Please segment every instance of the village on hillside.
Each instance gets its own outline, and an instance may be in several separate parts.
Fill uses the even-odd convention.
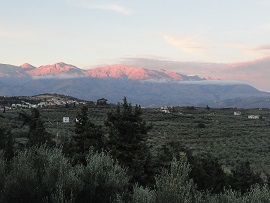
[[[40,108],[49,106],[74,105],[80,104],[84,104],[87,102],[68,96],[69,95],[49,94],[40,94],[42,95],[30,96],[10,97],[2,97],[0,101],[0,111],[3,111],[2,112],[14,109],[21,109]]]

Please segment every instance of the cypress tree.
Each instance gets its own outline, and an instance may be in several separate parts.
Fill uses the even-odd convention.
[[[78,162],[83,164],[86,165],[86,161],[85,157],[88,152],[90,148],[95,151],[101,151],[103,147],[103,134],[101,126],[96,125],[88,119],[88,108],[84,105],[81,109],[81,111],[77,114],[75,126],[75,136],[73,136],[75,142],[73,147],[74,155],[73,160],[74,158],[74,163],[78,163]]]
[[[43,124],[43,122],[40,117],[40,113],[37,109],[33,108],[31,112],[31,115],[28,114],[24,111],[18,112],[23,121],[23,125],[25,125],[25,124],[29,126],[29,132],[28,136],[29,140],[28,145],[30,147],[36,145],[41,145],[45,143],[50,144],[52,144],[51,138],[50,134],[47,133]]]
[[[239,191],[243,194],[247,192],[251,189],[252,185],[259,184],[259,185],[263,185],[263,181],[259,174],[256,173],[251,169],[250,164],[248,161],[240,163],[233,171],[232,169],[232,175],[230,178],[230,184],[232,189]]]
[[[9,129],[8,131],[2,128],[0,128],[0,151],[3,150],[4,150],[4,158],[8,161],[9,161],[13,158],[14,154],[14,141],[10,131]]]
[[[129,175],[133,176],[131,177],[131,183],[138,182],[143,185],[147,179],[147,158],[149,154],[149,150],[146,144],[146,139],[147,134],[152,127],[152,126],[146,124],[146,122],[141,118],[142,114],[141,107],[137,105],[134,108],[127,100],[125,96],[122,103],[117,105],[116,110],[108,113],[107,115],[107,119],[104,124],[109,128],[109,137],[108,146],[110,154],[115,158],[123,165],[129,168]]]
[[[12,136],[10,132],[8,132],[7,139],[5,144],[5,148],[4,157],[7,161],[10,161],[14,156],[14,141]]]
[[[75,133],[79,135],[80,134],[81,134],[86,131],[86,125],[88,121],[88,110],[87,106],[82,106],[81,110],[78,113],[76,117],[75,128]]]
[[[6,133],[5,132],[6,130],[4,128],[0,127],[0,150],[3,150],[5,147]]]

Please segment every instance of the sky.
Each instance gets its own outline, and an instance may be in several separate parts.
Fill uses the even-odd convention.
[[[20,65],[26,62],[36,66],[61,62],[69,63],[81,68],[92,67],[104,64],[116,64],[131,58],[142,58],[172,61],[224,63],[230,63],[253,60],[268,57],[270,53],[270,0],[228,0],[224,1],[218,0],[150,0],[146,1],[140,0],[109,0],[0,0],[0,63]]]

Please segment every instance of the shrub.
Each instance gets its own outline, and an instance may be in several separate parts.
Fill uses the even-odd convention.
[[[0,181],[1,179],[0,184],[0,202],[2,202],[1,199],[2,201],[4,187],[5,183],[5,172],[6,164],[4,158],[4,152],[2,151],[0,151]]]
[[[267,186],[262,186],[256,185],[252,187],[251,190],[243,195],[240,194],[242,193],[229,189],[231,190],[226,190],[224,193],[212,196],[208,195],[205,198],[205,202],[210,203],[268,203],[270,200],[270,194],[269,187]]]
[[[49,197],[49,200],[53,199],[60,198],[67,200],[68,199],[72,199],[76,198],[78,194],[83,190],[83,184],[79,178],[79,174],[80,174],[82,169],[78,166],[72,167],[71,164],[67,158],[63,156],[62,150],[55,148],[53,149],[41,148],[39,150],[40,156],[43,156],[45,160],[44,165],[44,171],[42,179],[42,184],[46,192]]]
[[[168,202],[172,203],[187,202],[194,202],[195,195],[195,191],[193,181],[189,179],[189,174],[191,170],[189,164],[185,161],[182,160],[178,161],[174,158],[170,166],[170,170],[164,169],[163,170],[161,174],[156,177],[156,201],[154,202],[161,203]]]
[[[60,149],[48,149],[45,145],[40,147],[33,147],[20,152],[12,159],[10,171],[6,178],[6,182],[4,191],[5,200],[8,202],[41,202],[46,200],[51,203],[56,197],[61,197],[64,199],[71,199],[79,194],[83,186],[78,177],[80,167],[72,167],[67,158],[64,157]]]
[[[34,159],[34,155],[31,150],[24,150],[26,151],[19,152],[17,156],[13,158],[11,165],[11,169],[9,174],[7,175],[6,180],[4,192],[5,200],[8,202],[20,202],[24,203],[42,201],[41,189],[38,178],[37,171],[35,167]]]
[[[198,123],[197,127],[200,128],[205,128],[206,127],[204,123],[200,122],[201,123]]]
[[[145,188],[141,186],[139,186],[136,184],[133,189],[132,202],[135,203],[155,203],[155,200],[156,196],[155,191],[150,189],[151,188]]]
[[[84,184],[84,188],[79,197],[78,202],[90,202],[103,203],[110,202],[116,199],[117,194],[122,194],[126,191],[128,184],[129,179],[126,174],[127,170],[122,168],[112,157],[107,155],[103,152],[99,153],[90,151],[86,158],[87,165],[84,168],[80,175],[81,180]]]

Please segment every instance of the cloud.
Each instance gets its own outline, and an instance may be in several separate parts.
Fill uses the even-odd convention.
[[[207,46],[205,43],[204,43],[200,41],[194,37],[177,37],[169,35],[164,35],[163,38],[166,42],[182,51],[187,53],[201,55],[206,54],[206,50],[207,50],[212,47]]]
[[[75,6],[87,9],[101,10],[114,12],[119,13],[125,15],[131,15],[132,13],[133,12],[129,9],[123,6],[123,5],[111,3],[106,3],[102,4],[98,3],[88,3],[84,1],[67,0],[69,1],[66,1],[70,4],[75,5]]]
[[[264,44],[266,45],[262,45],[254,48],[255,51],[270,51],[270,44]]]
[[[259,45],[244,43],[236,43],[232,44],[228,44],[227,47],[231,49],[237,50],[241,55],[250,57],[250,59],[254,58],[253,59],[266,57],[270,55],[270,44],[265,44]]]

